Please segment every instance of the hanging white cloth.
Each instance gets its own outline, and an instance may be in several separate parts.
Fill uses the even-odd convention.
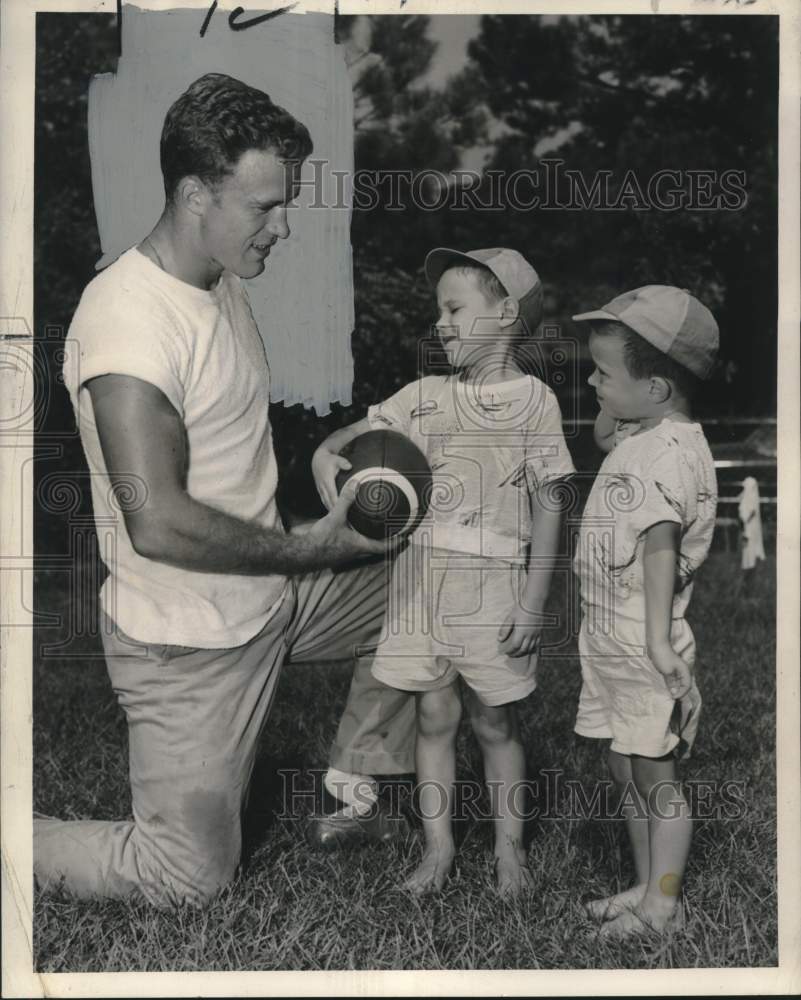
[[[738,501],[738,514],[742,527],[742,543],[741,566],[743,570],[752,569],[758,561],[765,559],[761,518],[759,490],[757,480],[753,477],[746,477]]]
[[[352,88],[341,48],[334,43],[332,14],[285,14],[243,31],[232,31],[222,10],[215,14],[204,37],[199,36],[205,3],[192,10],[141,10],[127,3],[123,7],[122,35],[123,51],[116,73],[94,76],[89,89],[88,121],[94,202],[103,256],[97,267],[103,267],[145,237],[160,215],[164,199],[159,160],[159,138],[166,110],[188,85],[206,72],[225,72],[264,91],[309,127],[315,151],[304,166],[298,207],[288,212],[292,237],[276,246],[265,273],[246,283],[254,317],[264,342],[271,371],[271,399],[314,406],[319,416],[328,413],[331,401],[350,405],[353,371],[350,341],[354,319],[349,197],[340,190],[353,171],[353,119]]]

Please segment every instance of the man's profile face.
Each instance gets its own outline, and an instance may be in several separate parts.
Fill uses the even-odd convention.
[[[266,258],[277,239],[285,239],[290,233],[287,218],[287,204],[296,196],[299,186],[300,164],[280,161],[272,151],[248,150],[238,161],[232,173],[226,175],[217,186],[205,209],[201,224],[202,246],[211,263],[221,266],[243,278],[252,278],[264,271]]]

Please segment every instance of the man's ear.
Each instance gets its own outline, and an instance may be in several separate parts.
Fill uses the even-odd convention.
[[[502,307],[502,311],[500,320],[501,326],[506,327],[513,325],[519,319],[519,304],[517,300],[510,296],[503,298]]]
[[[649,393],[653,402],[659,404],[667,402],[673,394],[673,386],[669,380],[661,376],[652,376],[649,380]]]
[[[203,215],[213,197],[212,191],[200,178],[194,175],[188,175],[179,182],[176,192],[176,200],[188,211],[192,214],[199,216]]]

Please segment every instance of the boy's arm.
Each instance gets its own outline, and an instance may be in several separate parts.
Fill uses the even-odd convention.
[[[532,510],[531,545],[526,583],[523,594],[522,607],[514,607],[499,631],[499,649],[511,657],[522,656],[531,653],[538,643],[543,625],[543,612],[549,591],[560,532],[562,513],[550,499],[547,505],[542,502],[541,493],[546,495],[551,487],[547,484],[531,493]]]
[[[677,553],[679,545],[680,526],[677,522],[664,521],[653,525],[646,532],[644,555],[644,579],[646,614],[646,640],[648,656],[663,676],[671,696],[679,699],[691,689],[692,675],[689,665],[672,649],[670,639],[673,601],[675,590]]]
[[[333,507],[338,496],[335,480],[339,471],[351,469],[351,463],[338,454],[352,439],[372,429],[366,417],[352,424],[334,431],[321,443],[314,453],[311,464],[313,475],[318,492],[325,506],[330,511]]]
[[[594,426],[594,438],[597,446],[604,452],[609,452],[613,449],[615,442],[615,433],[617,425],[617,420],[609,416],[602,410],[597,415]]]

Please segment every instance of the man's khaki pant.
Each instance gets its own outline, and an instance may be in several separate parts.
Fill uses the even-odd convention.
[[[210,650],[139,643],[117,630],[104,630],[104,646],[111,683],[128,721],[133,822],[34,820],[34,873],[41,886],[63,880],[66,887],[80,896],[122,897],[139,891],[156,906],[184,900],[202,904],[233,877],[241,854],[241,818],[260,735],[268,716],[282,664],[352,658],[358,646],[377,642],[384,614],[388,567],[381,562],[340,573],[324,571],[297,578],[288,589],[279,610],[256,637],[238,648]],[[348,699],[329,763],[345,772],[397,774],[414,770],[414,701],[406,694],[385,686],[371,676],[369,656],[358,658]]]

